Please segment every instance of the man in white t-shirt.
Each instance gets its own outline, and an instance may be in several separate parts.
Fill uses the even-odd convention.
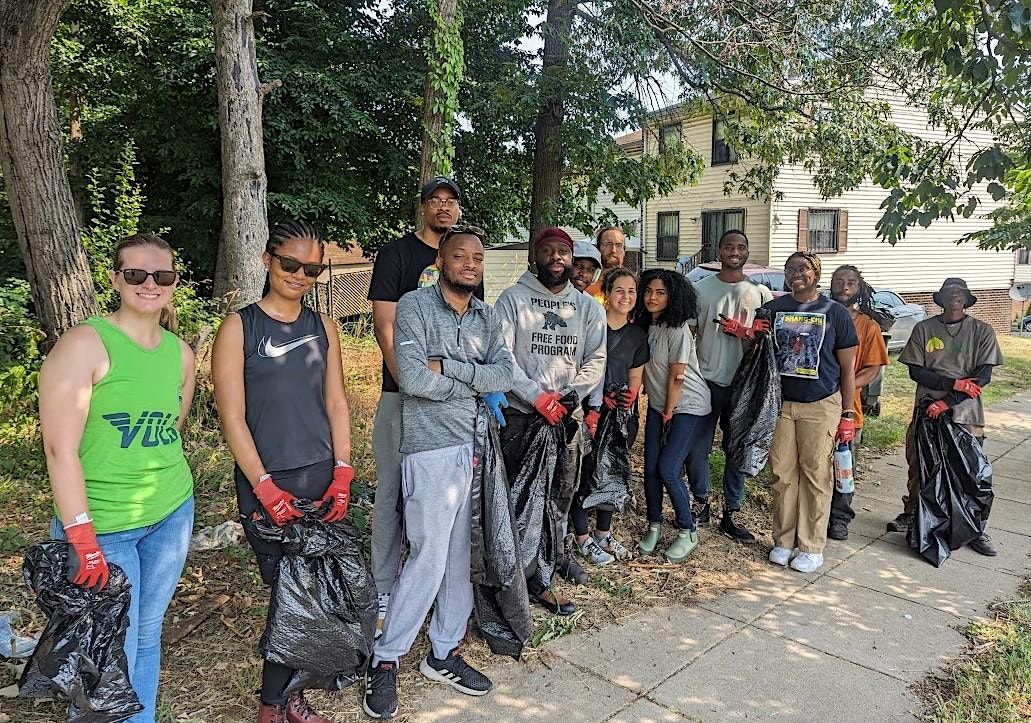
[[[696,437],[696,444],[689,454],[686,466],[696,504],[696,518],[701,523],[707,522],[710,515],[708,496],[710,488],[708,460],[718,422],[722,431],[724,452],[727,447],[731,392],[730,385],[743,356],[745,346],[757,332],[764,333],[769,327],[766,322],[755,318],[756,309],[772,298],[772,292],[766,287],[749,281],[742,270],[749,256],[749,241],[743,230],[727,230],[719,240],[717,255],[722,267],[719,273],[703,279],[694,285],[698,302],[696,340],[701,372],[710,390],[712,410]],[[723,476],[724,511],[719,528],[725,535],[737,541],[751,543],[755,541],[755,537],[734,518],[742,506],[744,495],[744,474],[727,464]]]

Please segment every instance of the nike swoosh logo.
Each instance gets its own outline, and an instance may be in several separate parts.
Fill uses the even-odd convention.
[[[278,346],[273,344],[270,337],[265,337],[259,342],[258,349],[259,356],[270,358],[275,358],[283,356],[293,350],[310,342],[319,338],[317,335],[308,335],[287,342]]]

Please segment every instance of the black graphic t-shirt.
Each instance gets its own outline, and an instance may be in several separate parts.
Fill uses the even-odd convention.
[[[386,301],[396,303],[407,292],[434,285],[439,277],[436,265],[437,249],[425,243],[413,232],[383,246],[377,253],[367,298],[371,301]],[[382,368],[382,391],[399,392],[398,386],[384,362]],[[482,282],[475,294],[476,298],[483,300],[484,292]]]
[[[835,351],[858,346],[858,338],[851,316],[845,307],[821,294],[813,302],[799,303],[788,295],[768,301],[764,306],[775,313],[772,331],[775,341],[778,366],[781,374],[782,398],[786,401],[809,403],[822,400],[839,390],[840,382],[840,368]]]

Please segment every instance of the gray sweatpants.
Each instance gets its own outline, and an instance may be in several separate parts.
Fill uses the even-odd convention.
[[[402,459],[402,485],[404,492],[404,520],[410,547],[409,554],[400,576],[394,584],[382,635],[375,644],[374,663],[398,660],[410,650],[431,607],[436,602],[429,630],[434,657],[443,658],[464,638],[468,621],[473,609],[473,589],[470,577],[471,492],[473,469],[473,444],[460,445],[406,455]]]
[[[372,565],[374,580],[379,593],[389,592],[399,573],[402,539],[402,519],[399,507],[401,480],[401,456],[400,452],[401,416],[400,394],[396,392],[382,392],[375,412],[373,435],[373,451],[376,464],[377,483],[374,506],[371,543]]]

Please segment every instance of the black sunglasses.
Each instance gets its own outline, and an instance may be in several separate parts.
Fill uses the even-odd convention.
[[[280,265],[283,271],[288,274],[292,274],[303,267],[305,276],[312,278],[316,278],[327,268],[327,264],[321,264],[303,263],[298,260],[288,256],[282,256],[274,252],[270,252],[271,256],[279,260]]]
[[[178,275],[176,271],[168,270],[161,270],[150,272],[140,269],[130,269],[116,269],[115,272],[121,274],[126,283],[130,285],[140,285],[144,283],[148,276],[152,276],[156,285],[164,287],[172,286],[176,282]]]

